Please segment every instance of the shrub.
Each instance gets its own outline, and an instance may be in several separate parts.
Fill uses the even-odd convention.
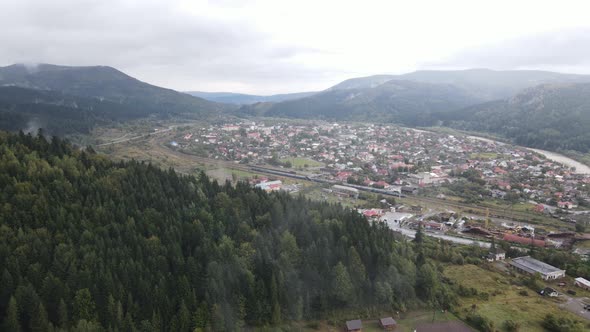
[[[527,296],[529,295],[527,291],[525,290],[521,290],[517,293],[522,296]]]
[[[508,332],[518,332],[520,329],[520,324],[511,320],[506,320],[503,325],[505,330]]]

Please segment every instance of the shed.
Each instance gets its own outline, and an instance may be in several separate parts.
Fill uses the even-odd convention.
[[[391,317],[387,317],[385,318],[381,318],[380,321],[380,326],[385,330],[391,331],[395,329],[397,325],[396,321]]]
[[[590,290],[590,281],[586,280],[585,278],[579,277],[577,278],[576,278],[574,283],[576,287],[577,286],[580,287],[584,289]]]
[[[347,331],[362,331],[362,321],[360,320],[352,320],[346,322],[346,327]]]

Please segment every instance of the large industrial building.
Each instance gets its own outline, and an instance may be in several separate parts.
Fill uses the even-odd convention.
[[[559,279],[565,276],[565,270],[562,270],[538,260],[528,256],[511,259],[510,265],[519,272],[531,274],[539,273],[544,281],[545,280]]]

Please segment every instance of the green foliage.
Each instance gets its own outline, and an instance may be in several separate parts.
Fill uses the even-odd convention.
[[[519,323],[512,320],[506,320],[503,324],[504,329],[508,332],[517,332],[519,331],[521,326],[520,325]]]
[[[553,332],[580,332],[584,330],[584,326],[581,322],[562,317],[556,318],[553,314],[548,314],[544,319],[542,324],[544,328],[548,331]]]
[[[2,269],[0,289],[0,321],[13,330],[50,326],[77,331],[146,329],[184,331],[200,330],[233,331],[244,326],[278,324],[288,320],[325,318],[332,311],[344,308],[356,310],[377,306],[408,308],[424,302],[447,307],[453,300],[432,258],[450,260],[458,252],[425,239],[423,244],[423,268],[419,271],[421,284],[433,288],[425,293],[417,292],[415,244],[397,241],[383,224],[370,224],[359,214],[336,205],[311,201],[283,193],[268,194],[239,181],[236,185],[212,183],[203,173],[198,177],[185,176],[138,162],[113,162],[88,150],[78,150],[58,138],[48,143],[44,138],[21,134],[13,135],[0,132],[0,240],[0,265]]]
[[[468,323],[476,328],[481,331],[486,332],[494,332],[495,330],[494,323],[488,319],[478,314],[475,313],[471,313],[467,315],[466,319]]]

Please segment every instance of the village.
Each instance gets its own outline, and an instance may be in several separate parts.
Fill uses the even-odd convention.
[[[228,124],[221,124],[200,128],[189,128],[169,145],[183,152],[214,159],[233,161],[240,164],[276,166],[291,170],[297,170],[313,177],[383,189],[393,192],[414,192],[420,189],[445,186],[445,190],[439,190],[438,197],[445,198],[445,191],[467,200],[478,200],[491,198],[500,200],[533,202],[538,212],[552,214],[567,210],[582,210],[589,205],[590,189],[590,176],[578,174],[573,170],[525,148],[466,136],[429,132],[390,125],[322,123],[308,124],[275,123],[271,125],[247,121]],[[464,179],[480,185],[476,188],[451,186],[455,182]]]

